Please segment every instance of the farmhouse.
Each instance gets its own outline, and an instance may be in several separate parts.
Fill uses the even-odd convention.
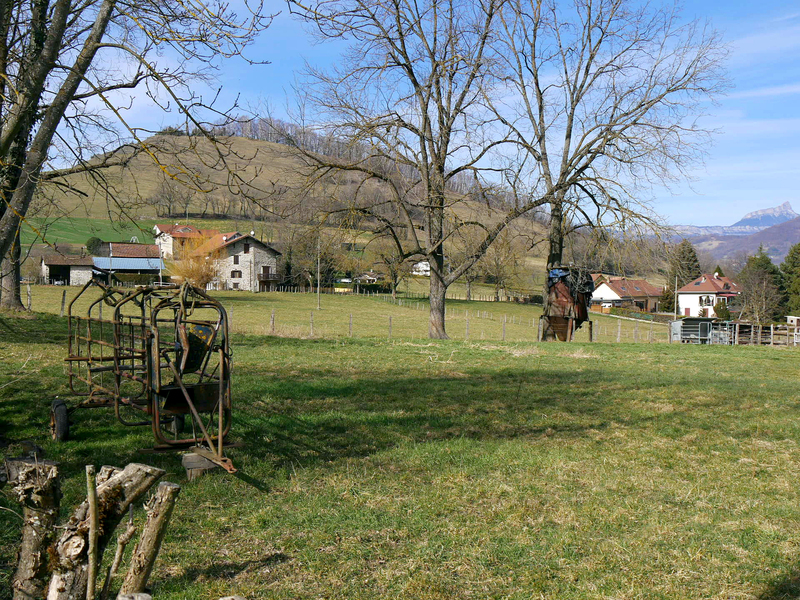
[[[44,283],[52,285],[61,285],[82,286],[92,279],[94,266],[92,257],[86,256],[49,255],[41,257],[40,270],[41,277]]]
[[[204,257],[215,262],[217,276],[206,287],[212,290],[229,290],[268,291],[274,289],[279,280],[277,269],[277,257],[281,255],[277,250],[258,240],[252,234],[244,235],[238,232],[231,232],[213,235],[191,253],[196,257]]]
[[[719,302],[727,304],[740,293],[740,289],[734,281],[727,277],[716,274],[704,274],[677,291],[679,313],[685,316],[696,317],[713,317],[717,316],[712,308]]]
[[[178,259],[182,258],[184,250],[186,246],[195,247],[203,242],[203,240],[219,234],[219,230],[202,230],[190,225],[180,225],[176,223],[175,225],[165,224],[157,224],[153,227],[154,233],[155,243],[160,251],[162,257]]]
[[[655,286],[644,280],[628,279],[624,277],[603,276],[595,279],[595,289],[592,295],[592,304],[607,309],[614,307],[626,307],[635,308],[647,312],[657,312],[659,302],[662,292],[662,288]]]

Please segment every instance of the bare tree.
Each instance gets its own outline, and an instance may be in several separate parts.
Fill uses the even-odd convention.
[[[411,263],[398,248],[397,244],[391,238],[385,237],[380,237],[372,239],[366,248],[371,252],[385,274],[390,284],[392,292],[392,298],[397,298],[397,290],[401,282],[409,277],[411,273]]]
[[[149,133],[129,126],[122,113],[130,100],[122,99],[124,92],[140,88],[165,111],[176,109],[184,115],[186,125],[202,133],[208,125],[203,119],[212,113],[216,120],[225,115],[193,92],[193,83],[203,79],[226,57],[241,56],[243,51],[270,22],[261,5],[236,12],[224,1],[201,2],[197,0],[87,0],[79,3],[72,0],[5,0],[0,7],[0,256],[7,255],[20,224],[25,218],[37,186],[43,181],[50,161],[71,165],[49,173],[50,178],[80,171],[98,174],[98,183],[102,183],[101,167],[124,163],[137,151],[145,152],[158,162],[168,176],[189,175],[190,171],[181,164],[172,165],[159,160],[157,148],[144,143],[142,133]],[[123,137],[134,141],[134,145],[112,153],[105,153],[103,142],[118,147]],[[224,169],[227,153],[218,143],[211,161]],[[170,61],[159,58],[168,53]]]
[[[338,142],[337,156],[328,157],[297,144],[313,173],[312,182],[318,182],[333,172],[349,171],[361,175],[348,206],[338,209],[374,224],[374,232],[392,239],[403,257],[429,261],[431,269],[429,337],[445,339],[445,298],[447,287],[460,278],[482,255],[509,222],[544,202],[541,198],[520,199],[497,209],[499,177],[490,159],[505,140],[485,102],[499,83],[492,44],[503,0],[322,0],[294,3],[292,8],[325,38],[338,38],[350,41],[350,50],[339,69],[310,73],[312,85],[307,86],[309,104],[326,138]],[[457,264],[446,264],[445,245],[461,227],[481,227],[481,241]]]
[[[575,228],[598,228],[629,234],[632,228],[658,228],[659,220],[643,198],[652,184],[669,183],[702,160],[711,134],[696,121],[703,104],[723,88],[721,64],[725,53],[718,36],[698,22],[685,22],[674,4],[661,6],[629,0],[577,0],[567,3],[556,0],[509,0],[503,13],[502,56],[511,90],[506,103],[493,103],[498,115],[512,129],[521,154],[516,168],[517,186],[524,194],[547,199],[550,210],[548,269],[562,266],[565,236]]]

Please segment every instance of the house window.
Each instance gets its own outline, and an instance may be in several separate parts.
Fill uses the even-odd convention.
[[[244,254],[248,254],[250,249],[250,244],[248,243],[244,243],[244,248],[243,252]]]
[[[232,285],[234,290],[238,290],[239,288],[239,284],[238,282],[234,282]]]
[[[239,270],[234,270],[232,271],[231,272],[231,278],[233,279],[242,277],[242,272]],[[235,284],[233,285],[237,285],[239,284]]]
[[[234,255],[233,258],[233,263],[234,265],[238,265],[239,263],[239,257],[238,255]]]

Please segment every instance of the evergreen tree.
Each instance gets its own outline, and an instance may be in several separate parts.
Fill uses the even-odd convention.
[[[689,241],[684,239],[678,245],[674,247],[670,255],[669,268],[667,276],[667,283],[661,297],[660,306],[662,311],[669,312],[674,310],[675,290],[679,289],[697,278],[702,274],[698,257],[693,246]],[[675,286],[677,277],[677,289]]]
[[[786,307],[789,314],[796,315],[800,314],[800,243],[792,246],[780,268],[783,275],[787,301]]]
[[[725,275],[720,265],[718,263],[717,265],[714,272],[718,274],[720,277],[724,277]]]
[[[776,318],[785,311],[785,305],[784,278],[777,266],[773,263],[761,245],[756,255],[748,257],[745,266],[737,278],[741,288],[742,317],[750,319],[759,324],[764,323]]]

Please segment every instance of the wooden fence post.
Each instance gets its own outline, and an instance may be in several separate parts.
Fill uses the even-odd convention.
[[[349,315],[349,337],[352,338],[352,325],[353,321],[352,314],[351,312]]]
[[[639,339],[639,325],[638,321],[635,321],[634,324],[633,341],[638,343]]]
[[[314,327],[313,310],[310,314],[310,337],[314,337]]]
[[[653,341],[653,323],[651,322],[649,327],[648,338],[648,343],[652,343]]]
[[[617,336],[616,340],[618,344],[619,343],[621,342],[621,320],[618,319]]]
[[[388,339],[391,340],[392,338],[392,318],[393,317],[389,316],[388,321]]]
[[[588,323],[589,343],[594,342],[594,334],[593,323],[590,319],[587,323]]]
[[[770,346],[774,346],[774,326],[772,323],[770,326]]]
[[[466,321],[465,334],[465,340],[469,341],[469,320],[467,317]]]
[[[507,318],[505,314],[504,317],[502,329],[502,341],[505,341],[506,339],[506,326]]]
[[[270,327],[271,334],[274,335],[275,331],[275,309],[273,308],[271,312]]]
[[[60,316],[63,317],[65,312],[66,296],[66,289],[65,289],[63,290],[62,291],[62,296],[61,303]]]
[[[27,300],[27,310],[30,311],[31,309],[32,299],[30,282],[26,284]]]
[[[542,334],[542,317],[540,316],[538,320],[537,327],[537,342],[541,342]]]

